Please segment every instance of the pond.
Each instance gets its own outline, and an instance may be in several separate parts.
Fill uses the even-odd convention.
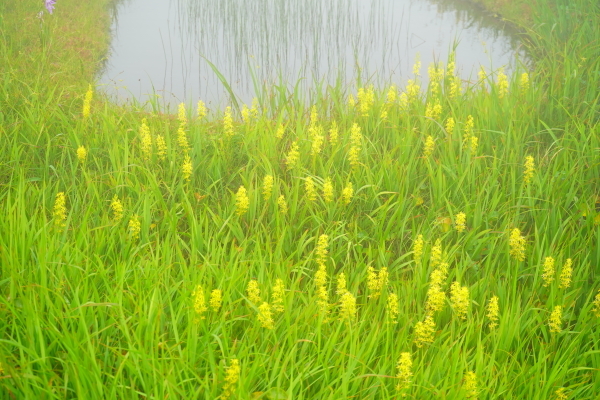
[[[500,20],[464,0],[133,0],[119,2],[115,9],[111,50],[100,79],[105,91],[121,103],[135,99],[141,103],[157,95],[160,103],[172,105],[183,101],[194,102],[201,98],[212,110],[230,102],[224,79],[241,102],[248,103],[265,87],[280,85],[309,95],[330,85],[341,85],[342,89],[354,92],[357,84],[373,83],[377,86],[394,83],[402,88],[408,79],[414,79],[413,66],[418,59],[421,63],[420,78],[426,85],[428,66],[434,62],[447,62],[451,54],[455,54],[457,73],[465,80],[476,80],[479,69],[483,67],[490,73],[503,66],[508,72],[526,57],[515,34]]]

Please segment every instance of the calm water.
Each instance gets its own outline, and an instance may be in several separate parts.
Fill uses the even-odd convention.
[[[115,12],[111,53],[100,80],[107,92],[114,95],[120,103],[134,98],[144,102],[155,92],[167,104],[203,99],[211,108],[229,103],[227,91],[206,60],[212,62],[230,84],[234,92],[242,102],[250,103],[257,85],[283,84],[291,89],[297,84],[308,94],[318,86],[334,85],[338,80],[353,93],[358,79],[381,85],[393,82],[402,88],[413,77],[412,70],[416,57],[420,57],[422,80],[426,82],[428,65],[435,61],[447,61],[451,49],[456,45],[456,62],[459,75],[465,79],[475,79],[481,65],[490,71],[505,65],[508,72],[513,68],[519,55],[519,42],[497,20],[459,0],[155,0],[126,0],[118,4]]]

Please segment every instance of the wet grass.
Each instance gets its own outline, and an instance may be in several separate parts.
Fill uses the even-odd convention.
[[[88,116],[83,99],[105,45],[102,33],[83,63],[63,32],[60,9],[40,27],[25,17],[40,10],[38,3],[1,4],[0,77],[0,266],[0,382],[2,398],[217,398],[310,399],[371,398],[596,399],[600,392],[598,341],[600,233],[598,98],[598,11],[592,1],[580,0],[545,8],[528,28],[537,65],[524,86],[521,71],[508,78],[506,90],[499,70],[463,85],[461,95],[450,95],[454,75],[445,73],[437,89],[432,85],[407,98],[406,82],[397,82],[398,88],[325,88],[307,101],[305,93],[267,87],[259,103],[229,121],[224,110],[213,110],[201,119],[190,105],[177,117],[157,105],[118,107],[93,94]],[[398,391],[397,363],[408,352],[412,361],[410,384]],[[70,35],[107,28],[101,18],[93,28],[73,17]],[[498,296],[499,326],[490,327],[489,300]],[[525,239],[523,259],[509,238],[516,228]],[[442,311],[430,305],[434,286],[445,294]],[[417,328],[430,314],[435,324],[431,337]],[[222,303],[216,311],[208,301],[213,290],[222,290]],[[251,280],[259,284],[260,301],[246,290]],[[270,196],[263,195],[266,175],[274,177]],[[453,296],[450,289],[454,281],[469,289]],[[20,22],[29,21],[32,29],[20,37]],[[424,240],[422,253],[414,246],[420,234]],[[571,259],[573,271],[567,284],[567,259]],[[58,4],[66,10],[76,2],[66,0]],[[464,231],[458,223],[461,211],[466,217]],[[275,287],[280,278],[285,289],[282,295]],[[337,287],[343,272],[347,288]],[[117,211],[115,198],[123,207],[122,219]],[[314,182],[314,199],[306,185]],[[290,151],[298,145],[298,161]],[[524,164],[532,156],[533,170]]]

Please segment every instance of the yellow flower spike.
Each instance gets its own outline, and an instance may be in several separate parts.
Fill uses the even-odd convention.
[[[66,197],[64,192],[58,192],[56,195],[53,210],[53,214],[54,224],[56,228],[60,231],[66,225],[65,222],[67,218]]]
[[[421,67],[420,55],[421,54],[417,53],[415,58],[415,62],[413,66],[413,73],[415,76],[419,76]]]
[[[550,328],[550,332],[553,333],[560,333],[562,330],[562,306],[558,305],[560,306],[555,306],[553,310],[549,319],[548,324]]]
[[[245,188],[242,184],[238,190],[235,197],[236,215],[241,216],[247,213],[249,209],[249,199]]]
[[[285,133],[285,127],[284,125],[280,123],[277,128],[275,136],[278,139],[282,139]]]
[[[250,110],[250,117],[255,120],[257,120],[260,114],[259,107],[260,106],[258,98],[254,97],[252,101],[252,102]]]
[[[80,163],[85,163],[88,153],[88,152],[84,146],[82,145],[80,146],[79,146],[76,152],[77,157]]]
[[[329,141],[332,145],[336,145],[338,142],[339,136],[339,132],[337,124],[335,120],[334,119],[331,124],[329,132]]]
[[[236,385],[239,380],[240,376],[240,367],[238,359],[232,359],[229,366],[225,371],[225,383],[223,387],[223,392],[219,399],[225,400],[231,397],[235,393]]]
[[[560,388],[558,388],[555,392],[555,399],[558,400],[568,400],[569,396],[566,392],[566,388],[562,387]]]
[[[285,288],[284,283],[282,279],[276,279],[275,284],[272,290],[272,309],[274,313],[283,313],[285,310],[284,304],[285,292]]]
[[[367,271],[367,286],[370,292],[369,298],[374,297],[378,297],[374,295],[374,292],[377,292],[378,286],[378,276],[373,267],[372,266],[368,266]]]
[[[348,105],[350,108],[354,108],[356,105],[356,101],[353,95],[351,93],[348,97]]]
[[[387,91],[386,100],[387,103],[391,104],[395,103],[398,95],[398,91],[395,85],[391,85]]]
[[[388,117],[388,113],[386,109],[385,108],[381,110],[380,114],[380,118],[382,121],[387,119]]]
[[[317,306],[318,304],[320,314],[323,316],[324,322],[328,322],[329,309],[330,307],[329,302],[329,298],[326,285],[327,285],[327,276],[326,267],[324,264],[320,264],[314,279],[316,291],[317,301]]]
[[[152,137],[150,133],[150,130],[147,124],[147,120],[144,118],[141,125],[139,129],[140,141],[140,150],[142,154],[142,158],[147,161],[152,157]]]
[[[414,338],[413,340],[417,348],[421,348],[428,344],[433,343],[434,339],[435,327],[435,323],[431,315],[427,315],[424,321],[420,321],[416,323],[414,330]]]
[[[467,371],[464,376],[464,387],[466,394],[466,398],[476,400],[479,392],[478,388],[477,377],[474,371]]]
[[[462,91],[462,82],[459,76],[453,76],[455,77],[451,78],[449,91],[447,96],[451,99],[455,98],[460,95],[461,95]]]
[[[433,268],[437,267],[442,261],[442,252],[443,254],[441,240],[440,238],[436,239],[435,243],[431,250],[430,259],[430,266]]]
[[[399,303],[398,296],[394,293],[389,293],[386,306],[388,318],[388,322],[392,324],[396,324],[398,323],[397,319],[399,314]]]
[[[360,154],[362,142],[362,137],[361,130],[360,126],[356,123],[354,123],[351,129],[350,138],[351,146],[348,152],[348,160],[351,166],[354,168],[360,165]]]
[[[435,146],[435,142],[432,136],[430,134],[426,139],[424,144],[423,151],[423,158],[427,158],[433,153]]]
[[[193,171],[193,167],[191,159],[188,154],[186,155],[183,162],[182,167],[182,175],[184,180],[188,182],[189,182]]]
[[[209,301],[210,307],[213,312],[218,312],[222,305],[222,291],[219,289],[214,289],[211,293]]]
[[[357,95],[358,104],[360,113],[364,117],[369,117],[369,112],[374,103],[375,97],[373,87],[372,85],[366,88],[359,88]]]
[[[254,305],[261,303],[260,290],[258,283],[256,280],[252,279],[248,283],[246,291],[248,299],[249,299],[251,303],[256,304]]]
[[[161,135],[157,135],[156,139],[157,155],[160,161],[164,161],[166,159],[167,151],[167,146],[164,137]]]
[[[477,152],[478,146],[478,137],[474,136],[471,136],[470,141],[470,145],[469,149],[472,154],[474,154]]]
[[[397,391],[403,391],[410,388],[411,384],[411,379],[413,375],[412,370],[412,363],[411,354],[408,352],[402,352],[397,365],[397,373],[396,377],[398,381],[396,388]],[[403,394],[404,397],[406,394]]]
[[[598,290],[598,292],[594,299],[593,304],[594,307],[592,311],[595,315],[596,317],[600,317],[600,290]]]
[[[114,196],[111,202],[110,207],[113,213],[113,217],[112,218],[115,223],[120,221],[122,219],[124,211],[124,208],[122,204],[117,195],[114,195]]]
[[[227,137],[231,137],[235,134],[234,125],[231,108],[229,105],[225,110],[223,118],[223,131],[225,136]]]
[[[535,161],[533,156],[526,156],[524,166],[523,179],[524,185],[528,185],[531,181],[534,175],[535,171]]]
[[[323,130],[318,128],[317,133],[316,133],[312,136],[311,155],[316,156],[321,152],[324,141],[324,136],[319,133]]]
[[[268,201],[272,195],[272,191],[274,183],[274,179],[272,175],[265,175],[264,180],[263,178],[262,191],[264,201]]]
[[[258,307],[258,314],[257,318],[261,326],[262,327],[270,330],[274,329],[274,323],[272,309],[268,303],[264,302]]]
[[[316,200],[317,198],[317,191],[313,180],[311,176],[307,177],[305,181],[305,185],[306,197],[308,201],[312,202]]]
[[[464,232],[466,229],[466,214],[463,212],[459,212],[455,217],[455,230],[460,233]]]
[[[526,92],[529,89],[530,85],[529,76],[527,72],[525,72],[521,74],[519,84],[520,89],[522,93]]]
[[[326,264],[328,255],[328,248],[329,244],[328,243],[329,237],[325,233],[319,237],[315,251],[315,260],[319,266]]]
[[[245,103],[243,106],[241,112],[242,119],[244,122],[245,123],[249,123],[251,118],[250,115],[250,110]]]
[[[497,85],[496,83],[498,90],[498,97],[500,98],[504,98],[508,93],[508,88],[509,84],[507,76],[505,74],[503,69],[500,69],[499,73],[498,74]]]
[[[193,300],[193,305],[197,320],[202,320],[206,318],[204,314],[208,309],[206,305],[204,290],[201,285],[197,285],[195,289],[192,294]]]
[[[139,237],[141,230],[141,223],[138,215],[136,214],[131,217],[128,224],[128,229],[130,237],[132,241],[136,241]]]
[[[281,214],[286,215],[288,212],[288,205],[284,195],[280,195],[277,200],[278,207]]]
[[[91,104],[93,96],[93,88],[91,84],[90,84],[84,98],[82,110],[82,115],[84,119],[87,119],[91,114]]]
[[[451,296],[451,300],[452,306],[458,318],[466,321],[469,304],[470,306],[469,291],[466,286],[462,287],[460,286],[459,282],[455,281],[451,286],[450,290]]]
[[[525,261],[525,256],[526,240],[524,236],[521,236],[521,231],[517,228],[515,228],[511,231],[509,239],[510,255],[513,258],[518,261]]]
[[[334,198],[334,191],[333,184],[331,180],[332,179],[328,177],[327,179],[326,177],[323,187],[323,197],[325,202],[328,203],[332,202]]]
[[[182,155],[187,155],[189,152],[190,148],[188,140],[186,131],[185,131],[183,126],[178,127],[177,138],[177,142],[180,149]]]
[[[207,114],[207,109],[204,102],[201,100],[199,100],[197,104],[197,119],[199,120],[204,118]]]
[[[346,321],[350,323],[354,322],[356,320],[357,308],[356,303],[356,299],[348,290],[341,296],[340,303],[340,320]]]
[[[346,278],[345,274],[342,272],[338,275],[337,279],[337,283],[336,294],[340,295],[340,296],[347,292],[347,286]]]
[[[180,103],[178,106],[178,120],[180,124],[180,127],[186,128],[185,127],[187,124],[188,120],[187,119],[187,114],[186,110],[185,105],[184,103]]]
[[[455,122],[454,118],[450,117],[446,120],[445,129],[447,133],[447,134],[451,135],[453,131],[455,126]]]
[[[352,200],[352,198],[354,194],[353,186],[351,182],[350,181],[342,191],[342,203],[345,205],[349,205]]]
[[[441,104],[438,102],[434,104],[428,103],[426,107],[425,117],[432,118],[430,119],[438,120],[442,112],[442,108]]]
[[[486,316],[490,321],[488,325],[490,329],[494,329],[498,326],[499,314],[499,303],[498,305],[499,300],[498,296],[493,296],[488,303]]]
[[[286,157],[285,162],[288,168],[289,169],[293,168],[297,163],[300,157],[299,148],[297,141],[294,141],[291,145],[290,149]]]
[[[423,249],[424,243],[423,235],[419,234],[415,240],[413,242],[413,257],[417,265],[419,265],[421,261],[421,257],[423,253]]]
[[[428,314],[433,315],[437,312],[443,311],[446,299],[446,294],[439,284],[436,284],[432,282],[427,292],[427,297],[426,301],[425,308]]]
[[[543,271],[542,278],[544,281],[544,287],[547,287],[554,281],[555,277],[555,260],[551,257],[546,257],[544,261]]]
[[[487,74],[483,66],[481,66],[479,71],[478,73],[478,77],[480,81],[486,80]]]

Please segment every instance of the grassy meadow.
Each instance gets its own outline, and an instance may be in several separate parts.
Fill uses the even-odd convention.
[[[452,60],[439,65],[416,65],[412,80],[378,88],[360,80],[354,87],[327,87],[314,96],[267,87],[254,104],[209,111],[199,102],[168,111],[157,103],[121,106],[110,103],[94,86],[94,76],[107,52],[110,1],[58,0],[54,14],[37,17],[43,1],[0,2],[0,380],[0,399],[128,398],[261,399],[596,399],[600,398],[600,26],[600,12],[595,0],[537,0],[526,13],[505,1],[487,5],[523,28],[534,64],[507,76],[502,70],[484,71],[467,82],[456,78]],[[419,83],[425,75],[431,80],[426,88]]]

